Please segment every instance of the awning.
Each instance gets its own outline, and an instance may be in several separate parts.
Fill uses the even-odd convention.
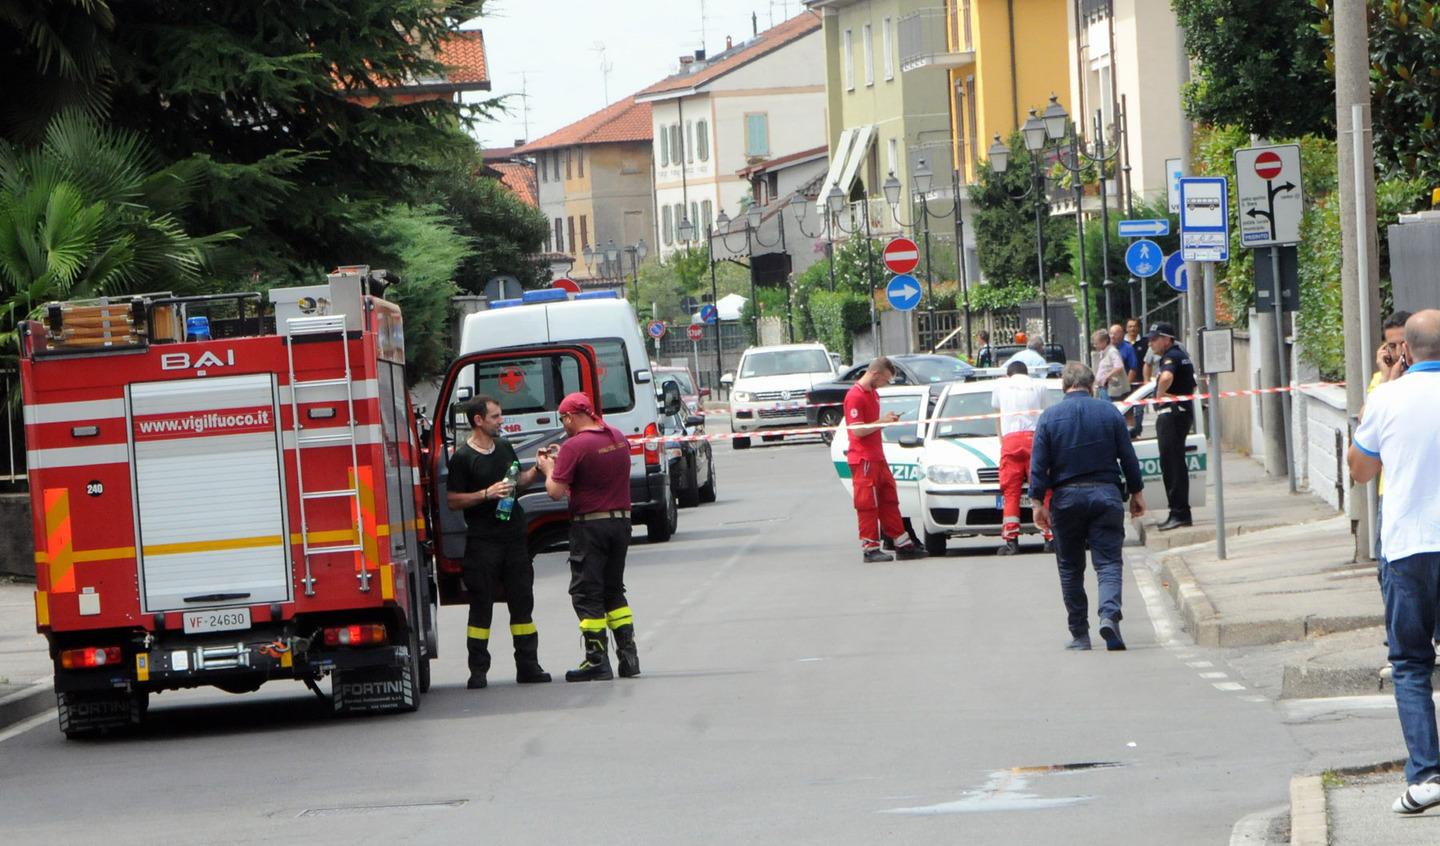
[[[830,166],[817,199],[817,209],[822,215],[826,213],[827,198],[832,188],[838,186],[848,201],[850,190],[875,138],[875,125],[860,126],[843,129],[837,144],[837,148],[831,157]]]

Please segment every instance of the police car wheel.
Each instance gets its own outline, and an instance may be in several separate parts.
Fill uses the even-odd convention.
[[[927,553],[932,556],[942,557],[947,554],[947,537],[944,533],[938,534],[933,534],[925,531],[924,536],[924,543]]]
[[[826,431],[821,434],[822,441],[828,446],[833,440],[834,435],[833,428],[839,425],[840,421],[840,410],[832,408],[828,408],[820,411],[817,420],[817,425],[821,427],[831,427],[832,431]]]

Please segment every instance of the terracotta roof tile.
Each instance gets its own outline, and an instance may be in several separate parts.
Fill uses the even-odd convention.
[[[465,30],[456,32],[453,36],[442,43],[437,60],[447,66],[447,81],[452,84],[472,84],[483,83],[488,89],[490,81],[488,74],[488,64],[482,30]]]
[[[580,145],[628,142],[648,142],[652,140],[651,105],[638,102],[631,96],[622,99],[584,118],[521,147],[516,152],[521,155],[556,148]]]
[[[505,186],[522,201],[532,207],[538,208],[538,201],[535,172],[528,163],[496,161],[488,163],[488,167],[499,173],[501,182]]]
[[[753,39],[710,58],[704,68],[693,72],[680,72],[642,90],[636,96],[641,98],[675,92],[690,90],[728,73],[750,62],[789,44],[821,28],[821,19],[818,14],[804,12],[761,33]]]

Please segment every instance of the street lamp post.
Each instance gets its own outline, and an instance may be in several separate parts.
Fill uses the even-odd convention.
[[[637,311],[639,307],[638,272],[638,266],[646,257],[649,251],[645,242],[642,238],[636,244],[624,246],[623,251],[630,256],[632,272],[633,287]]]
[[[1032,173],[1031,186],[1023,193],[1018,195],[1007,193],[1014,200],[1023,200],[1033,195],[1037,245],[1037,270],[1041,298],[1043,334],[1046,343],[1052,343],[1044,265],[1044,236],[1042,212],[1045,206],[1044,187],[1045,177],[1040,156],[1048,140],[1058,140],[1063,133],[1063,128],[1047,119],[1041,119],[1032,108],[1021,132],[1031,165]],[[1004,174],[1008,168],[1010,151],[997,134],[988,152],[993,173]]]
[[[1065,109],[1052,94],[1042,117],[1032,108],[1022,131],[1038,177],[1042,178],[1034,155],[1049,141],[1061,141],[1069,133],[1070,160],[1066,161],[1064,144],[1058,144],[1056,161],[1070,173],[1075,180],[1076,213],[1081,252],[1079,284],[1081,288],[1084,318],[1084,335],[1082,345],[1088,344],[1090,321],[1088,285],[1085,279],[1080,179],[1087,164],[1097,165],[1100,170],[1100,196],[1102,207],[1102,263],[1106,301],[1106,326],[1112,322],[1111,289],[1114,283],[1110,278],[1109,266],[1108,210],[1104,173],[1104,165],[1118,154],[1118,148],[1107,154],[1101,128],[1099,111],[1096,116],[1096,150],[1093,155],[1086,152]],[[997,136],[990,150],[992,169],[997,173],[1003,173],[1008,163],[1009,150]],[[1037,239],[1043,254],[1043,233],[1040,227],[1038,198],[1037,200]],[[1045,310],[1047,343],[1049,339],[1048,302],[1044,301],[1044,289],[1042,280],[1042,306]]]
[[[713,256],[713,227],[707,225],[706,233],[707,237],[707,261],[709,265],[712,294],[711,305],[717,309],[715,325],[715,346],[716,368],[711,390],[718,392],[723,371],[723,359],[721,339],[721,324],[718,313],[718,295],[715,268],[716,263]],[[681,241],[688,243],[693,239],[695,232],[694,224],[689,221],[687,216],[682,218],[676,230]]]
[[[767,243],[759,236],[759,229],[764,217],[763,209],[757,204],[752,204],[745,213],[745,250],[750,280],[752,316],[752,330],[758,343],[760,338],[758,322],[759,316],[759,306],[757,294],[757,282],[753,248],[757,244],[764,249],[784,245],[783,213],[780,219],[780,233],[775,241]],[[722,208],[716,219],[716,229],[728,251],[735,251],[729,245],[728,237],[731,220]]]
[[[863,227],[866,249],[866,289],[870,306],[872,341],[875,345],[877,355],[881,355],[881,348],[877,312],[875,306],[875,288],[873,274],[873,257],[870,236],[870,218],[867,198]],[[845,227],[840,221],[839,216],[846,204],[845,195],[837,185],[833,185],[826,197],[826,203],[832,219],[832,225],[843,233],[849,235],[855,235],[861,230],[861,226]]]
[[[790,198],[789,205],[798,228],[804,237],[813,239],[819,237],[822,230],[811,233],[805,228],[804,220],[807,215],[807,209],[811,201],[798,191]],[[827,200],[825,218],[822,222],[823,232],[826,237],[826,250],[829,280],[829,289],[833,292],[835,288],[834,250],[832,214]]]
[[[930,211],[929,194],[933,185],[933,173],[925,159],[920,159],[912,179],[914,195],[918,200],[920,211],[925,249],[926,277],[929,301],[929,325],[933,341],[938,332],[936,328],[929,220],[931,216],[944,219],[954,215],[957,221],[957,261],[963,261],[963,245],[959,240],[961,231],[959,221],[961,207],[957,184],[953,206],[948,213]],[[900,220],[897,209],[902,186],[893,171],[883,184],[883,190],[897,226],[914,229],[913,217],[909,225]],[[967,337],[969,331],[968,294],[966,300],[966,327]]]

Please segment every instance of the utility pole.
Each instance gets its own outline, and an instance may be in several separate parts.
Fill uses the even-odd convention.
[[[1344,333],[1347,415],[1354,424],[1363,408],[1368,359],[1375,355],[1371,340],[1378,307],[1378,238],[1376,230],[1373,142],[1369,133],[1370,73],[1366,3],[1362,0],[1335,0],[1333,11],[1335,44],[1337,157],[1342,239],[1342,311],[1345,325],[1360,329]],[[1355,561],[1365,561],[1372,558],[1373,488],[1352,483],[1347,503],[1355,539]]]
[[[1187,351],[1199,351],[1199,328],[1204,312],[1204,289],[1200,283],[1200,265],[1194,262],[1185,262],[1185,273],[1189,283],[1183,298],[1182,331],[1185,337]],[[1182,108],[1180,126],[1180,152],[1182,172],[1187,176],[1193,174],[1191,152],[1193,141],[1193,124]],[[1181,87],[1190,82],[1190,61],[1185,45],[1184,31],[1177,26],[1177,81]],[[1143,325],[1142,332],[1148,331],[1148,325]]]

